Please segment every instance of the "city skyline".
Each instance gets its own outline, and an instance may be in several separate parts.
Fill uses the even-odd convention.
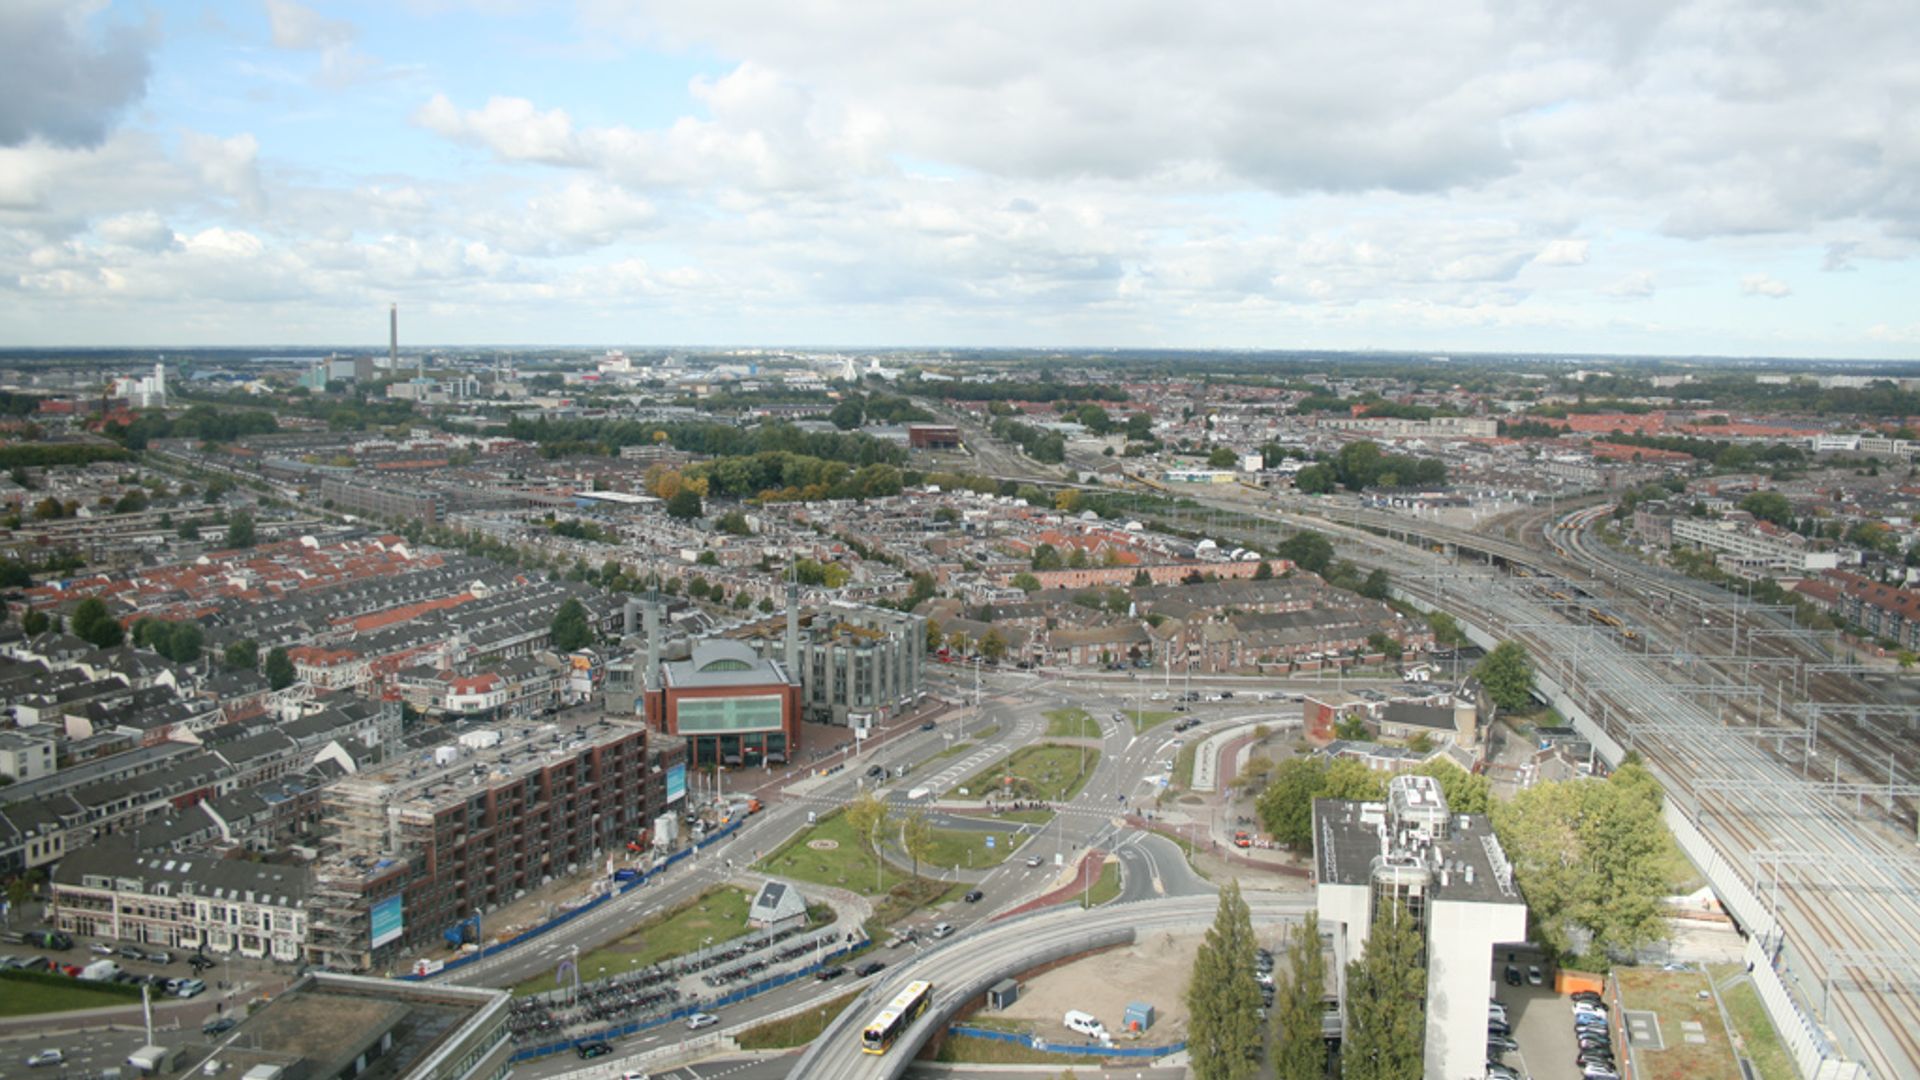
[[[187,11],[32,0],[0,13],[0,283],[0,338],[7,346],[384,344],[378,309],[399,302],[402,342],[568,345],[606,342],[1308,349],[1904,359],[1917,354],[1916,33],[1896,4],[1802,13],[1743,2],[1616,7],[1486,3],[1439,20],[1386,7],[1305,14],[1232,5],[1103,5],[1095,18],[1063,9],[894,5],[870,11],[747,3],[695,8],[590,0],[561,9],[506,0],[389,5],[222,2]]]

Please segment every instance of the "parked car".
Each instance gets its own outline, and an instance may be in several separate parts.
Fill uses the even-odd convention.
[[[144,951],[130,945],[120,947],[116,952],[122,958],[134,960],[144,960],[146,957]]]
[[[703,1012],[696,1012],[688,1017],[686,1021],[686,1028],[691,1031],[717,1025],[720,1021],[716,1016]]]
[[[581,1043],[576,1045],[576,1052],[581,1059],[592,1059],[611,1054],[614,1050],[610,1043],[596,1040]]]
[[[1604,1005],[1604,1000],[1599,993],[1589,990],[1578,990],[1569,995],[1572,1000],[1577,1002],[1584,1001],[1596,1004]]]
[[[29,1067],[37,1067],[51,1065],[60,1065],[64,1063],[64,1053],[58,1049],[44,1049],[33,1054],[25,1059],[25,1064]]]
[[[1509,986],[1518,987],[1524,984],[1524,976],[1519,967],[1514,964],[1506,964],[1504,974],[1505,981]]]
[[[883,970],[887,965],[882,961],[870,961],[854,969],[856,977],[864,978]]]
[[[1527,971],[1527,980],[1530,986],[1543,986],[1544,979],[1543,972],[1539,965],[1529,965]]]
[[[830,981],[844,975],[847,969],[843,966],[833,966],[820,970],[814,977],[820,982]]]
[[[1488,1080],[1523,1080],[1522,1075],[1516,1070],[1499,1062],[1489,1061],[1486,1066]]]
[[[1513,1052],[1519,1049],[1518,1042],[1509,1036],[1503,1035],[1498,1036],[1490,1035],[1488,1039],[1489,1049],[1497,1049],[1502,1052]]]
[[[104,956],[113,956],[115,951],[112,946],[102,943],[96,943],[89,944],[89,951],[95,955]]]
[[[1512,1030],[1510,1026],[1506,1021],[1494,1018],[1490,1018],[1488,1022],[1488,1031],[1489,1035],[1510,1035]]]
[[[175,958],[169,953],[164,951],[154,951],[146,954],[145,959],[149,962],[158,965],[164,965],[171,964]]]

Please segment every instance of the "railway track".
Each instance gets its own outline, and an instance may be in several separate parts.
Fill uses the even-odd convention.
[[[1772,723],[1770,712],[1788,706],[1788,680],[1752,674],[1760,661],[1806,662],[1763,612],[1732,610],[1699,634],[1710,643],[1726,640],[1732,659],[1701,658],[1690,673],[1659,661],[1654,638],[1684,641],[1682,620],[1727,604],[1726,595],[1699,582],[1632,567],[1602,566],[1587,529],[1553,529],[1536,515],[1505,523],[1508,528],[1538,528],[1552,555],[1514,540],[1358,513],[1343,522],[1283,514],[1275,521],[1332,534],[1350,559],[1392,569],[1402,592],[1529,647],[1542,666],[1613,739],[1642,755],[1667,787],[1673,806],[1704,837],[1729,875],[1720,892],[1739,901],[1741,921],[1767,945],[1769,959],[1794,997],[1794,1016],[1774,1018],[1784,1027],[1797,1021],[1826,1063],[1858,1063],[1882,1078],[1920,1076],[1920,870],[1911,833],[1899,828],[1913,807],[1907,751],[1861,725],[1824,724],[1817,734]],[[1893,762],[1893,782],[1879,801],[1868,786],[1835,773],[1833,779],[1807,777],[1808,748],[1846,762],[1850,772]],[[1701,665],[1726,687],[1747,679],[1750,692],[1708,702],[1696,696]],[[1626,625],[1647,627],[1637,641],[1585,617],[1586,605],[1603,605]],[[1460,566],[1432,545],[1470,550],[1519,573]],[[1803,672],[1808,691],[1861,696],[1845,679]],[[1273,535],[1216,528],[1216,539],[1272,543]],[[1530,594],[1537,587],[1579,589],[1556,607]],[[1744,635],[1749,653],[1730,647]],[[1394,533],[1416,547],[1381,536]]]

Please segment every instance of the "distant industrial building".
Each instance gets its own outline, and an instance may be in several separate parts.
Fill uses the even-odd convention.
[[[372,971],[429,941],[469,939],[481,928],[474,918],[562,875],[598,864],[630,843],[650,843],[657,819],[667,812],[667,770],[684,762],[684,749],[674,740],[656,738],[640,724],[595,720],[467,727],[446,741],[408,753],[393,763],[336,780],[322,795],[321,819],[332,835],[313,869],[307,959],[335,970]]]
[[[498,1080],[512,1072],[508,1019],[511,994],[500,990],[405,982],[315,971],[302,977],[222,1036],[213,1051],[197,1050],[186,1075],[228,1075],[245,1080]]]
[[[328,478],[321,482],[321,495],[335,510],[384,519],[416,520],[431,525],[443,520],[448,508],[445,495],[430,490],[371,485],[365,481]]]
[[[954,425],[910,424],[907,427],[908,443],[911,449],[955,450],[960,448],[962,440],[960,430]]]
[[[1424,936],[1427,1003],[1423,1076],[1429,1080],[1485,1075],[1488,989],[1493,979],[1495,946],[1526,941],[1526,907],[1514,884],[1510,866],[1484,815],[1451,814],[1437,780],[1417,774],[1392,777],[1386,803],[1320,799],[1313,803],[1317,909],[1322,928],[1332,934],[1344,1017],[1346,963],[1361,956],[1377,913],[1399,905]]]

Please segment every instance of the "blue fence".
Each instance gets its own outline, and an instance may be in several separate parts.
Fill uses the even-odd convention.
[[[617,884],[614,890],[576,908],[566,911],[507,940],[490,946],[484,945],[474,952],[449,961],[438,971],[421,976],[410,972],[397,977],[409,981],[422,981],[452,972],[489,956],[497,955],[564,925],[571,921],[632,890],[646,885],[654,878],[695,852],[727,838],[740,829],[745,822],[744,818],[732,822],[692,845],[669,856],[650,871],[631,881]]]
[[[1183,1051],[1187,1045],[1184,1041],[1162,1047],[1113,1047],[1101,1045],[1050,1043],[1031,1035],[983,1029],[962,1025],[953,1025],[948,1028],[948,1034],[987,1039],[1024,1046],[1037,1051],[1062,1054],[1073,1054],[1104,1058],[1145,1059],[1156,1058]]]
[[[831,965],[838,959],[868,946],[871,940],[864,938],[827,954],[817,962],[745,987],[714,999],[680,1006],[663,1015],[612,1027],[599,1031],[572,1037],[564,1041],[518,1050],[512,1057],[515,1062],[537,1059],[571,1050],[581,1043],[622,1038],[680,1020],[697,1012],[707,1011],[736,1003],[789,984]]]

